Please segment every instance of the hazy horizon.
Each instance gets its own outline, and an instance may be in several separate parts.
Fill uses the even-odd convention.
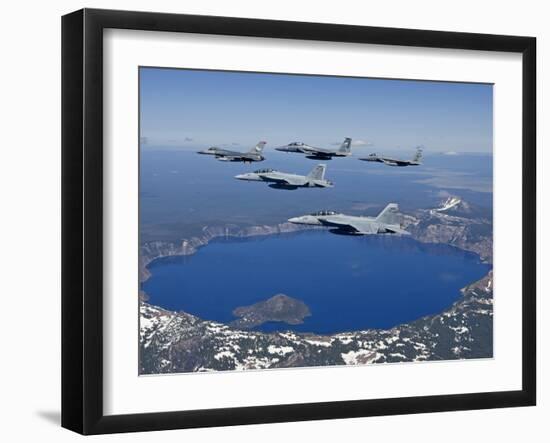
[[[140,144],[142,149],[201,149],[208,146],[217,146],[229,149],[247,150],[261,140],[268,141],[267,150],[294,141],[302,141],[316,146],[327,147],[339,145],[346,136],[354,139],[354,149],[360,154],[367,154],[373,151],[408,154],[421,144],[427,153],[491,153],[493,142],[493,90],[490,84],[460,83],[404,80],[213,71],[159,68],[140,68]]]

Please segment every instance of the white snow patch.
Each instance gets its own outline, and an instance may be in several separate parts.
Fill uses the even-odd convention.
[[[460,326],[456,327],[449,327],[457,334],[463,334],[469,332],[469,330],[467,327],[463,326]]]
[[[400,358],[407,359],[407,358],[404,354],[400,353],[390,353],[389,356],[396,357],[396,358]]]
[[[218,333],[224,330],[228,329],[227,326],[218,324],[209,324],[206,329],[210,332],[214,333]]]
[[[271,354],[275,354],[283,356],[294,351],[294,348],[293,348],[289,346],[281,346],[269,345],[268,348],[268,352]]]
[[[446,201],[441,205],[441,207],[433,209],[430,211],[431,213],[442,212],[446,211],[456,206],[461,203],[461,199],[457,197],[448,197]]]
[[[312,345],[326,347],[330,347],[332,343],[332,340],[326,341],[316,340],[312,340],[306,339],[305,341],[310,344]]]
[[[296,341],[298,338],[295,334],[288,332],[284,333],[279,333],[280,336],[288,340],[296,342]]]
[[[357,351],[350,351],[346,353],[342,353],[341,356],[344,361],[346,365],[355,365],[359,363],[369,362],[373,360],[369,357],[373,355],[372,351],[361,349]]]
[[[230,351],[224,350],[226,351],[222,351],[216,354],[214,357],[216,360],[220,360],[224,358],[224,357],[233,358],[235,357],[234,353]]]
[[[339,337],[339,341],[343,344],[346,345],[352,342],[353,340],[354,339],[350,336],[346,336],[344,337]]]

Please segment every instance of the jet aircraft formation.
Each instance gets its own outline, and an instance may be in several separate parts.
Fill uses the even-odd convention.
[[[398,203],[390,203],[375,217],[347,215],[333,211],[321,211],[310,214],[289,218],[289,223],[322,226],[328,227],[331,232],[338,234],[362,235],[387,234],[410,235],[401,226]],[[300,188],[334,188],[334,183],[329,180],[325,179],[326,164],[318,164],[306,175],[302,175],[280,171],[268,168],[236,175],[235,179],[254,182],[266,182],[270,188],[293,190]],[[305,154],[307,159],[330,160],[334,158],[351,156],[352,138],[345,138],[341,146],[337,149],[315,147],[301,142],[293,142],[281,147],[275,147],[276,151]],[[251,163],[266,160],[262,152],[267,142],[261,141],[247,152],[232,151],[216,147],[212,147],[198,152],[200,154],[212,155],[219,161]],[[416,152],[411,160],[397,159],[380,155],[374,153],[358,160],[372,162],[378,162],[390,166],[396,166],[400,167],[421,165],[422,147],[418,147]]]
[[[278,151],[290,153],[303,153],[307,159],[328,160],[338,157],[346,157],[351,156],[351,138],[346,138],[338,149],[315,147],[302,142],[293,142],[283,146],[274,148]],[[265,158],[262,153],[267,142],[261,140],[258,144],[247,152],[232,151],[216,147],[211,147],[197,152],[200,154],[213,155],[217,159],[221,161],[240,162],[247,163],[263,161]],[[422,153],[422,147],[418,146],[415,154],[411,160],[399,159],[384,156],[373,153],[366,157],[359,158],[359,160],[371,162],[378,162],[390,166],[416,166],[421,165]]]

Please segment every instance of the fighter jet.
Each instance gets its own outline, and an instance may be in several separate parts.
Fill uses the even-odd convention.
[[[334,157],[346,157],[351,155],[351,138],[346,138],[338,150],[314,147],[301,142],[293,142],[285,146],[274,148],[278,151],[300,153],[306,154],[306,158],[321,160],[330,160]]]
[[[285,189],[294,190],[300,187],[318,187],[322,188],[333,187],[333,183],[324,179],[326,164],[318,164],[307,176],[283,172],[271,169],[266,169],[258,170],[253,172],[236,175],[235,178],[240,180],[268,182],[270,187],[278,189]]]
[[[394,203],[389,203],[380,213],[377,217],[355,216],[347,215],[331,211],[322,211],[307,215],[291,218],[287,221],[297,224],[317,225],[331,227],[331,232],[338,234],[365,235],[382,234],[392,234],[409,235],[411,234],[401,228],[398,204]]]
[[[421,165],[422,151],[422,147],[417,147],[417,151],[411,160],[404,160],[387,157],[380,156],[375,153],[370,154],[368,157],[360,158],[358,160],[373,162],[378,162],[383,163],[389,166],[396,166],[400,167],[409,166],[414,166]]]
[[[262,161],[266,158],[262,154],[263,149],[266,143],[265,141],[260,141],[256,146],[249,151],[244,153],[240,152],[227,150],[216,147],[211,147],[205,150],[199,151],[197,152],[200,154],[214,155],[216,159],[221,161],[242,162],[255,162]]]

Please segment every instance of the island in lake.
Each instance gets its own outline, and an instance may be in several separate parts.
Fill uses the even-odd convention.
[[[261,325],[267,322],[283,322],[292,325],[302,324],[305,317],[312,315],[307,305],[301,301],[283,294],[278,294],[268,299],[248,306],[239,307],[233,310],[233,315],[240,318],[230,323],[231,326],[239,328],[248,329]]]

